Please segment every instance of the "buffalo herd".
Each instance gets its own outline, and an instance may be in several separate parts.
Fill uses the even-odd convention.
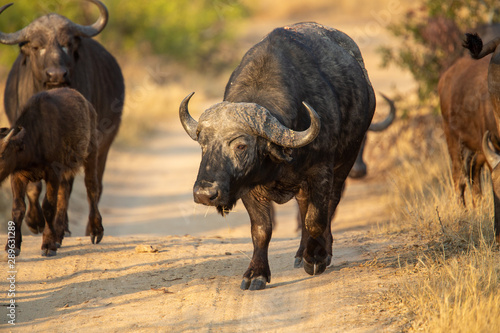
[[[212,105],[196,120],[191,117],[188,105],[194,93],[189,94],[180,104],[179,113],[181,123],[187,134],[201,146],[202,156],[193,190],[194,202],[214,207],[224,217],[240,198],[249,215],[254,252],[241,283],[241,289],[255,290],[264,289],[271,280],[268,252],[274,221],[273,202],[281,204],[295,198],[298,204],[301,239],[295,258],[295,267],[302,266],[310,276],[323,273],[332,260],[332,243],[331,222],[342,195],[347,177],[360,178],[367,174],[363,153],[367,132],[385,130],[394,121],[396,108],[391,100],[383,95],[391,110],[387,118],[379,123],[372,123],[376,98],[358,46],[349,36],[333,28],[310,22],[276,28],[248,51],[227,82],[222,102]],[[4,105],[10,127],[0,129],[0,182],[10,175],[13,196],[12,217],[15,227],[15,242],[8,241],[5,249],[10,255],[19,255],[21,248],[21,224],[24,219],[31,232],[42,234],[42,256],[54,256],[69,232],[67,208],[76,172],[83,166],[89,206],[89,218],[86,232],[93,243],[100,243],[104,232],[98,206],[102,190],[102,180],[108,152],[119,128],[125,96],[124,79],[116,59],[100,44],[92,38],[103,31],[108,21],[108,10],[100,0],[88,0],[100,10],[100,16],[93,25],[83,26],[57,14],[48,14],[33,21],[19,31],[10,33],[0,32],[0,44],[19,45],[20,52],[7,78]],[[460,59],[442,75],[438,87],[445,134],[452,162],[453,182],[465,206],[464,192],[468,183],[472,185],[474,196],[481,193],[481,169],[486,164],[492,172],[496,239],[500,242],[500,138],[496,120],[500,115],[500,36],[484,45],[478,35],[467,34],[464,44],[471,54]],[[40,205],[41,180],[47,185],[44,197]],[[12,4],[0,8],[1,15]]]

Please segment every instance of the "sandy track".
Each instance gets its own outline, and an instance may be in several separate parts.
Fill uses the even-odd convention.
[[[391,317],[389,313],[380,313],[379,303],[381,296],[394,281],[395,267],[383,263],[398,240],[389,240],[370,232],[371,226],[388,218],[384,201],[385,186],[379,180],[350,182],[337,213],[333,229],[335,238],[333,264],[321,276],[311,277],[301,269],[293,269],[293,258],[299,242],[295,228],[296,207],[293,202],[277,208],[277,225],[270,248],[271,282],[266,290],[256,292],[240,291],[239,285],[252,253],[248,217],[241,204],[226,218],[219,217],[214,210],[192,204],[191,191],[200,157],[199,148],[185,134],[176,121],[166,125],[145,149],[113,150],[105,178],[105,192],[101,204],[106,234],[101,244],[94,245],[84,236],[85,218],[84,192],[79,178],[71,203],[72,237],[66,239],[55,258],[42,258],[39,253],[42,238],[25,233],[21,256],[16,261],[16,283],[17,326],[11,328],[3,315],[1,329],[38,332],[100,331],[239,332],[260,330],[282,332],[309,331],[313,329],[342,332],[377,331],[390,328]],[[158,249],[158,253],[135,253],[137,245],[150,245]],[[6,279],[4,268],[1,277],[3,283]],[[2,305],[8,301],[3,293]]]
[[[295,228],[296,208],[293,202],[277,207],[277,222],[269,252],[272,280],[267,289],[255,292],[241,291],[239,285],[252,253],[249,219],[241,202],[227,218],[220,217],[214,210],[193,204],[191,192],[201,154],[199,147],[183,131],[177,119],[172,119],[142,148],[112,149],[105,176],[104,193],[100,206],[106,234],[101,244],[93,245],[84,234],[87,210],[82,178],[78,179],[70,202],[71,238],[66,238],[56,257],[43,259],[39,253],[42,238],[25,233],[21,256],[16,260],[16,326],[7,325],[7,268],[0,270],[1,288],[0,331],[29,332],[164,332],[307,332],[317,330],[329,332],[368,332],[393,331],[398,329],[399,308],[390,309],[381,303],[385,293],[396,280],[397,250],[404,240],[372,233],[370,228],[389,219],[384,197],[387,190],[386,182],[376,174],[363,181],[348,181],[346,192],[338,208],[333,226],[334,240],[333,264],[321,276],[311,277],[302,270],[293,268],[293,258],[299,242]],[[378,69],[379,59],[374,53],[376,47],[387,41],[386,34],[368,35],[360,45],[375,90],[388,93],[395,86],[402,90],[412,88],[408,74]],[[353,36],[373,24],[374,19],[344,23],[340,26],[324,12],[317,21],[340,29]],[[272,28],[298,20],[254,22],[248,35],[248,46],[252,45]],[[137,245],[151,245],[159,250],[155,253],[135,253]],[[368,145],[376,145],[377,138],[371,134]]]

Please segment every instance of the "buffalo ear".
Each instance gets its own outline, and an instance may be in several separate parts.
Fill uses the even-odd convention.
[[[24,138],[26,131],[23,127],[19,127],[9,130],[4,136],[3,134],[4,128],[0,129],[0,134],[3,138],[2,139],[4,146],[5,147],[10,144],[15,146],[17,150],[21,151],[24,150]]]
[[[0,128],[0,139],[2,139],[9,133],[10,129],[11,128],[5,127],[4,128]]]
[[[273,161],[273,162],[280,163],[287,162],[289,163],[293,161],[293,159],[291,155],[292,153],[292,149],[290,148],[286,148],[282,147],[270,142],[268,142],[267,147],[267,151],[270,157]]]

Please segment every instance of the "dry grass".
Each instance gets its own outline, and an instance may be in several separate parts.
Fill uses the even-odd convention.
[[[500,325],[500,264],[497,246],[494,242],[492,222],[493,216],[491,186],[485,186],[483,198],[476,200],[474,208],[466,209],[459,204],[453,186],[447,149],[440,127],[440,117],[423,113],[416,115],[406,122],[407,129],[399,138],[396,151],[400,159],[393,171],[393,192],[394,222],[389,229],[413,234],[426,249],[407,262],[402,271],[402,281],[391,296],[401,300],[411,312],[407,329],[429,332],[497,332]],[[470,194],[467,202],[472,207]]]

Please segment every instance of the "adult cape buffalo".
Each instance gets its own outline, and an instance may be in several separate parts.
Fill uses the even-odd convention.
[[[496,37],[483,46],[482,39],[476,34],[466,34],[466,40],[463,45],[470,51],[472,58],[477,59],[481,59],[491,54],[487,71],[487,85],[493,113],[497,124],[497,130],[492,133],[496,136],[499,134],[498,127],[500,123],[500,36]],[[491,174],[494,199],[494,225],[496,241],[500,244],[500,157],[497,152],[489,149],[489,134],[486,132],[483,139],[483,150],[487,155],[487,160],[491,170]],[[494,141],[497,147],[499,146],[499,139],[497,136]]]
[[[217,207],[220,214],[225,215],[241,197],[250,217],[254,253],[241,285],[241,289],[264,289],[271,276],[268,260],[268,248],[272,232],[272,217],[271,202],[284,203],[295,197],[298,203],[302,224],[302,238],[295,258],[303,260],[306,272],[312,275],[323,273],[330,263],[332,251],[331,219],[340,200],[345,181],[350,171],[371,121],[375,107],[375,96],[357,45],[345,33],[314,23],[302,23],[276,29],[246,53],[241,63],[232,74],[226,87],[223,102],[213,105],[202,114],[198,123],[190,115],[187,107],[192,94],[185,98],[180,106],[181,124],[192,139],[198,141],[202,149],[202,158],[193,192],[195,202]]]
[[[20,53],[12,67],[7,80],[4,101],[6,113],[11,124],[18,118],[23,106],[31,96],[41,91],[59,87],[70,87],[80,92],[94,107],[97,113],[98,147],[98,178],[101,185],[108,151],[118,131],[122,113],[125,91],[123,77],[119,66],[113,56],[92,38],[104,29],[108,20],[108,10],[102,2],[95,0],[88,0],[97,6],[101,15],[94,24],[87,26],[77,24],[58,14],[48,14],[37,19],[21,30],[13,33],[0,32],[0,43],[10,45],[19,44]],[[30,205],[26,217],[26,222],[31,231],[37,233],[43,230],[45,224],[39,201],[41,185],[38,184],[35,188],[31,188],[28,195]],[[103,236],[103,230],[93,228],[88,224],[87,232],[93,242],[99,243]],[[73,177],[60,185],[60,197],[69,198],[73,181]],[[0,8],[0,13],[13,4],[8,4]],[[102,184],[99,191],[99,197],[102,192]]]
[[[482,194],[481,171],[488,158],[490,150],[482,146],[482,140],[486,131],[497,134],[497,126],[488,88],[487,81],[489,56],[477,61],[468,56],[461,57],[448,69],[441,76],[438,85],[441,111],[443,119],[443,127],[452,164],[452,176],[455,188],[462,205],[466,205],[464,192],[468,184],[472,186],[473,199]]]

